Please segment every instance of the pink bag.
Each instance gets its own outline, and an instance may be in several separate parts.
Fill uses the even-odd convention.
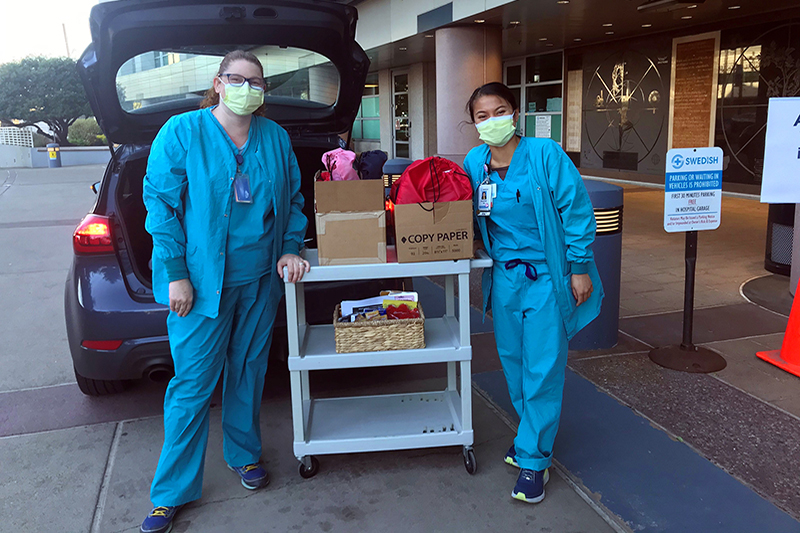
[[[357,155],[354,152],[338,148],[322,155],[322,162],[325,166],[326,170],[330,173],[332,181],[359,180],[358,174],[353,165]]]

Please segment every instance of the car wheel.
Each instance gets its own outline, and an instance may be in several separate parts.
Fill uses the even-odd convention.
[[[81,375],[75,369],[74,371],[77,383],[82,393],[89,396],[100,396],[119,393],[128,388],[130,382],[122,380],[99,380],[87,378]]]

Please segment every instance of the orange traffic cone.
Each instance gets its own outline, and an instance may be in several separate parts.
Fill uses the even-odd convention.
[[[757,357],[782,369],[796,376],[800,377],[800,300],[796,292],[781,349],[771,351],[757,352]],[[800,284],[799,282],[797,291],[800,291]]]

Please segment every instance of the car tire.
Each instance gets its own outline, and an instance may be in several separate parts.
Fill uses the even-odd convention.
[[[79,388],[83,394],[90,396],[101,396],[120,393],[127,389],[129,385],[129,381],[117,380],[99,380],[87,378],[81,375],[74,369],[76,380]]]

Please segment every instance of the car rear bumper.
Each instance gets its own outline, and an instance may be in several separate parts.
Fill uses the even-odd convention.
[[[172,367],[166,324],[168,309],[154,302],[143,302],[134,300],[129,293],[114,255],[101,256],[76,256],[70,268],[65,287],[65,313],[67,332],[72,359],[77,373],[89,379],[110,380],[138,379],[146,376],[149,370],[156,367]],[[123,342],[116,350],[98,350],[86,348],[82,343],[86,340],[114,340]]]

